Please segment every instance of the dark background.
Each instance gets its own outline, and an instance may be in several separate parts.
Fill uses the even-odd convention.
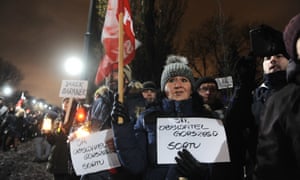
[[[0,0],[0,57],[11,62],[21,70],[24,75],[24,79],[18,88],[21,90],[28,90],[31,95],[45,99],[51,104],[60,105],[59,91],[62,79],[74,79],[74,77],[67,76],[63,69],[63,63],[68,56],[81,56],[83,47],[84,37],[87,27],[89,0]],[[218,2],[222,4],[221,8],[224,16],[232,16],[237,22],[246,23],[256,21],[263,22],[270,25],[279,30],[283,30],[284,26],[288,23],[289,19],[300,12],[300,1],[298,0],[231,0],[213,0],[209,1],[189,0],[189,7],[183,18],[183,24],[177,35],[177,42],[181,44],[188,33],[201,22],[210,17],[219,9]]]

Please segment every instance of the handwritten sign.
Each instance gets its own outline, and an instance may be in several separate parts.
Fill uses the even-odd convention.
[[[105,130],[93,133],[86,137],[80,139],[76,139],[70,142],[70,150],[72,162],[75,171],[77,175],[82,175],[101,171],[121,166],[116,153],[109,150],[108,146],[105,142],[113,138],[113,134],[111,129],[108,130]]]
[[[76,98],[83,99],[85,98],[87,93],[88,81],[82,80],[63,80],[61,86],[60,92],[59,93],[59,97],[63,97]]]
[[[224,162],[228,162],[230,161],[228,149],[227,140],[224,128],[222,121],[214,119],[208,118],[158,118],[157,135],[157,144],[158,160],[158,164],[172,164],[176,163],[174,158],[179,150],[186,149],[190,151],[196,159],[203,163]]]
[[[231,88],[233,87],[233,83],[232,76],[226,76],[228,77],[217,78],[215,79],[218,85],[218,88],[221,89]]]

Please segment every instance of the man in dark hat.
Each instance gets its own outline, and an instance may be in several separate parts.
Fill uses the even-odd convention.
[[[142,95],[145,100],[147,108],[149,106],[156,101],[158,90],[156,84],[152,81],[147,81],[143,83]]]
[[[270,97],[266,104],[265,111],[261,119],[262,121],[259,131],[260,137],[259,135],[257,150],[257,165],[255,169],[254,178],[256,180],[261,180],[270,179],[275,180],[288,179],[293,180],[300,179],[300,131],[300,61],[300,13],[292,18],[286,26],[283,34],[285,46],[290,56],[287,73],[288,84],[283,88]]]
[[[225,120],[227,124],[228,138],[232,147],[231,148],[231,161],[236,167],[247,179],[251,179],[256,162],[256,150],[258,138],[258,129],[261,125],[263,123],[261,117],[265,110],[266,103],[273,94],[283,88],[287,84],[286,75],[286,71],[287,69],[289,56],[285,48],[283,40],[282,32],[276,30],[270,27],[264,29],[265,25],[261,31],[266,31],[269,33],[263,33],[261,37],[263,41],[267,41],[267,46],[277,47],[270,51],[269,50],[263,51],[255,51],[260,48],[253,47],[254,51],[250,53],[257,56],[255,57],[244,57],[239,60],[237,67],[239,82],[235,88],[234,94],[230,104],[229,104]],[[256,58],[262,58],[263,76],[263,82],[257,87],[255,87],[256,83],[255,80],[256,68]],[[260,44],[255,42],[255,38],[252,39],[252,44]]]

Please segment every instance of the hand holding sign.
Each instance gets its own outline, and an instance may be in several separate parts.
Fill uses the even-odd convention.
[[[157,118],[157,140],[158,164],[171,164],[176,163],[174,159],[178,151],[184,149],[188,149],[198,161],[205,163],[226,162],[230,161],[229,157],[229,153],[227,145],[227,141],[224,127],[222,121],[216,119],[195,117],[181,118],[182,117],[174,118]]]
[[[81,175],[86,174],[93,173],[113,168],[121,166],[120,165],[117,154],[111,150],[111,144],[105,144],[108,142],[112,142],[113,137],[113,133],[111,129],[106,130],[95,132],[83,138],[77,138],[70,142],[70,149],[71,157],[74,169],[77,175]]]
[[[206,165],[200,164],[200,162],[196,160],[193,156],[188,150],[184,149],[183,150],[178,152],[178,155],[175,159],[177,163],[177,169],[182,176],[187,177],[193,179],[203,179],[208,172],[208,168]]]

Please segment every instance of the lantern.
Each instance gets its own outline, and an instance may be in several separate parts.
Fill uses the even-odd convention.
[[[42,130],[47,131],[51,131],[52,129],[52,119],[46,116],[43,120],[42,129]]]

